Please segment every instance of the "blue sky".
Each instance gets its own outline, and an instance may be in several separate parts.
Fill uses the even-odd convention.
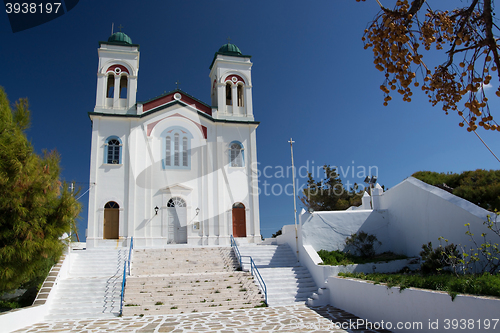
[[[262,174],[260,179],[262,186],[267,181],[267,196],[263,187],[260,202],[261,233],[267,238],[286,224],[293,224],[293,197],[279,192],[292,179],[275,172],[290,165],[290,147],[287,141],[293,136],[295,164],[304,173],[306,166],[337,165],[344,181],[362,182],[359,172],[370,168],[377,172],[380,184],[391,188],[416,171],[458,172],[476,169],[498,169],[498,163],[474,135],[457,126],[461,119],[455,114],[445,115],[438,107],[432,108],[423,93],[416,89],[411,103],[404,102],[396,95],[387,107],[382,106],[383,96],[379,87],[383,82],[383,74],[374,68],[371,51],[363,49],[361,38],[366,25],[379,9],[375,1],[360,3],[353,0],[277,1],[143,1],[83,0],[72,10],[56,20],[22,32],[12,33],[5,12],[0,12],[0,86],[4,87],[11,102],[21,97],[29,97],[32,114],[32,125],[27,134],[37,151],[56,149],[61,155],[62,179],[79,182],[83,192],[88,188],[91,134],[91,124],[87,114],[95,105],[98,42],[108,40],[113,22],[116,27],[121,24],[134,43],[140,44],[140,65],[137,99],[143,101],[174,89],[176,80],[181,81],[181,89],[207,103],[210,99],[209,66],[216,51],[230,39],[245,54],[252,55],[253,100],[255,118],[261,123],[257,131],[258,157],[262,171],[267,165],[267,178]],[[499,132],[479,132],[496,154],[500,154]],[[86,231],[88,195],[80,199],[84,206],[79,227],[81,237]],[[439,1],[443,6],[454,1]],[[498,101],[493,100],[493,110],[498,106]],[[388,6],[396,1],[386,1]]]

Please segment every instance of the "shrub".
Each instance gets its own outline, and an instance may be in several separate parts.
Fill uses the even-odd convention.
[[[427,274],[439,274],[444,269],[448,267],[452,268],[455,274],[457,274],[456,267],[461,259],[461,255],[457,249],[457,246],[452,243],[445,246],[444,247],[440,244],[437,248],[433,249],[432,246],[432,241],[427,244],[422,245],[423,250],[419,253],[423,261],[421,265],[421,269],[422,273]]]
[[[369,258],[374,257],[376,252],[375,248],[375,244],[379,246],[382,244],[377,239],[375,235],[368,234],[364,231],[360,231],[360,232],[352,234],[351,236],[346,238],[345,243],[346,247],[345,248],[349,253],[352,248],[354,250],[354,254],[358,255],[362,257]]]

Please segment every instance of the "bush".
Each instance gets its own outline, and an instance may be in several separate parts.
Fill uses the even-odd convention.
[[[444,247],[440,244],[437,248],[433,249],[432,246],[432,241],[427,244],[422,245],[423,250],[419,253],[423,261],[421,265],[421,269],[422,273],[427,274],[438,274],[448,267],[451,267],[456,274],[456,267],[460,260],[461,256],[457,248],[453,243],[449,244]]]
[[[352,234],[351,236],[346,238],[345,243],[347,252],[350,252],[353,248],[353,254],[358,255],[365,258],[370,258],[374,257],[376,252],[375,249],[375,245],[376,243],[379,247],[382,243],[378,241],[375,235],[368,234],[364,231],[360,231],[360,232]]]

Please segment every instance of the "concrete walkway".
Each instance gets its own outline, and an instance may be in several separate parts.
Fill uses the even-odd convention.
[[[59,321],[49,321],[41,323],[16,331],[17,332],[64,332],[87,333],[114,332],[136,332],[140,333],[173,332],[185,333],[192,332],[218,332],[222,333],[237,332],[380,332],[390,332],[385,330],[365,330],[364,327],[355,325],[358,318],[344,311],[329,306],[309,308],[302,304],[297,304],[292,306],[274,307],[234,310],[217,312],[135,317],[119,317],[112,319],[106,318]],[[345,331],[338,327],[345,327]]]

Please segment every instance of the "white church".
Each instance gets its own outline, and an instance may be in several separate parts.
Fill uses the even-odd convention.
[[[222,46],[215,54],[211,64],[207,88],[211,88],[211,105],[207,104],[178,89],[143,102],[136,102],[139,66],[139,45],[133,44],[129,36],[117,31],[105,42],[99,42],[96,103],[94,111],[88,113],[92,123],[92,138],[90,176],[91,190],[89,195],[87,241],[87,248],[109,245],[128,246],[132,237],[137,247],[163,247],[170,244],[211,245],[230,245],[230,235],[248,242],[261,241],[259,215],[256,132],[259,122],[254,120],[252,102],[251,57],[242,53],[236,45],[228,43]]]

